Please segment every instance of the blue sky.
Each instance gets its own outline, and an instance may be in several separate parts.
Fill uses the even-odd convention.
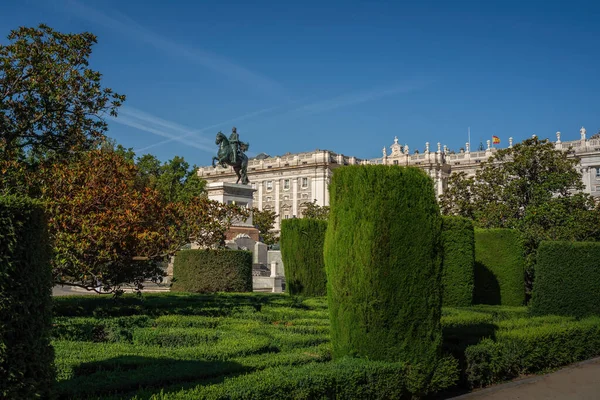
[[[33,26],[43,22],[63,32],[94,32],[98,37],[90,65],[103,73],[104,85],[128,96],[119,117],[110,123],[109,136],[140,154],[151,153],[163,160],[182,155],[190,164],[207,165],[216,149],[214,138],[219,129],[228,134],[235,124],[243,141],[249,141],[252,156],[263,151],[271,155],[325,149],[363,158],[380,157],[382,147],[391,145],[396,135],[401,143],[422,151],[426,142],[447,144],[454,151],[464,146],[470,126],[472,148],[496,134],[507,147],[509,135],[517,142],[534,134],[555,139],[555,131],[562,131],[562,140],[576,140],[583,124],[590,135],[600,130],[600,2],[592,1],[356,1],[228,1],[88,0],[10,0],[0,12],[0,43],[5,43],[10,30],[22,25]]]

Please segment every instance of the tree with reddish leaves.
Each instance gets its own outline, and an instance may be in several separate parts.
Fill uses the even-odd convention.
[[[164,274],[162,262],[186,244],[192,242],[209,247],[224,245],[225,233],[236,218],[246,215],[239,207],[221,204],[199,196],[184,202],[170,202],[156,189],[136,187],[137,167],[117,152],[104,149],[81,153],[77,158],[42,166],[37,176],[43,199],[47,205],[48,223],[54,251],[53,270],[55,283],[82,287],[108,293],[118,290],[121,285],[129,284],[141,290],[144,281],[161,279]]]

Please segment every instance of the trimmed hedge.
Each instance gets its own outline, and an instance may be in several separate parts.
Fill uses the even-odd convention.
[[[524,274],[525,266],[524,251],[519,234],[516,230],[508,229],[475,229],[475,275],[474,304],[482,304],[520,306],[525,303],[525,287]]]
[[[441,308],[441,219],[432,181],[420,168],[364,165],[335,169],[330,186],[331,205],[325,242],[324,254],[327,276],[327,287],[331,326],[331,337],[334,356],[356,355],[374,360],[401,361],[414,364],[433,365],[440,354],[442,335],[440,322]]]
[[[151,399],[209,399],[213,400],[252,399],[389,399],[397,399],[423,396],[428,393],[434,393],[454,385],[459,377],[458,364],[455,359],[447,358],[440,360],[435,367],[432,376],[419,369],[400,362],[369,361],[349,358],[345,358],[329,363],[311,363],[300,366],[286,366],[270,368],[254,373],[224,379],[223,383],[210,385],[199,385],[194,389],[171,393],[162,393],[154,395]]]
[[[290,219],[282,221],[280,240],[282,259],[284,265],[287,289],[290,295],[321,296],[326,295],[326,276],[323,258],[323,248],[327,222],[322,220],[310,219]]]
[[[54,378],[54,351],[50,344],[52,276],[50,262],[50,250],[44,213],[42,204],[31,199],[12,196],[1,197],[0,198],[0,374],[0,398],[28,399],[39,397],[45,398],[49,397]]]
[[[471,306],[473,299],[474,277],[475,247],[474,230],[472,221],[465,218],[453,216],[444,216],[442,227],[443,265],[442,269],[443,273],[442,278],[443,288],[443,305],[453,307]]]
[[[592,317],[581,321],[565,321],[541,320],[538,326],[532,325],[533,319],[527,319],[523,321],[526,326],[521,328],[508,326],[496,333],[495,340],[485,339],[476,345],[467,347],[465,354],[467,362],[466,373],[468,381],[472,387],[477,387],[492,384],[524,375],[559,367],[600,355],[600,318]]]
[[[569,315],[580,317],[600,314],[600,243],[594,242],[552,242],[546,241],[541,243],[538,249],[531,309],[533,314],[542,315],[546,314]]]
[[[172,290],[177,291],[203,293],[226,292],[249,292],[253,291],[252,282],[252,253],[248,251],[226,250],[212,250],[203,249],[199,250],[183,250],[178,252],[174,261],[174,276]]]

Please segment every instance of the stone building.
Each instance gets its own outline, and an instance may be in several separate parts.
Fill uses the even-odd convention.
[[[263,154],[249,160],[248,175],[252,185],[257,190],[254,194],[254,206],[261,210],[273,210],[279,215],[276,225],[277,230],[282,219],[297,217],[301,217],[306,204],[314,201],[321,206],[329,206],[328,184],[334,169],[345,165],[368,164],[401,165],[415,166],[424,169],[434,181],[437,194],[441,195],[447,186],[447,181],[450,174],[463,171],[472,176],[479,166],[497,151],[487,140],[487,149],[472,151],[468,142],[458,153],[448,151],[447,147],[438,142],[434,149],[427,142],[422,153],[416,151],[412,153],[407,145],[402,146],[396,137],[388,152],[384,146],[381,158],[369,159],[361,159],[323,150],[273,157]],[[600,137],[586,138],[586,130],[582,126],[579,140],[562,142],[560,131],[556,133],[555,148],[567,151],[581,159],[579,167],[586,192],[600,197]],[[197,174],[208,182],[235,182],[237,178],[230,167],[225,168],[199,167]],[[509,148],[513,139],[509,138]]]

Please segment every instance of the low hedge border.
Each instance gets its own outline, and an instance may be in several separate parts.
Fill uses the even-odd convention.
[[[252,292],[252,252],[246,251],[200,249],[202,250],[187,250],[179,251],[175,257],[174,264],[174,272],[172,290],[176,291],[202,293],[227,292]]]
[[[497,332],[495,341],[489,338],[482,340],[479,344],[467,347],[465,353],[467,363],[466,372],[468,381],[472,387],[479,387],[511,379],[520,375],[541,372],[600,355],[600,317],[591,317],[580,321],[572,320],[567,322],[557,323],[551,323],[514,329],[502,329]]]

